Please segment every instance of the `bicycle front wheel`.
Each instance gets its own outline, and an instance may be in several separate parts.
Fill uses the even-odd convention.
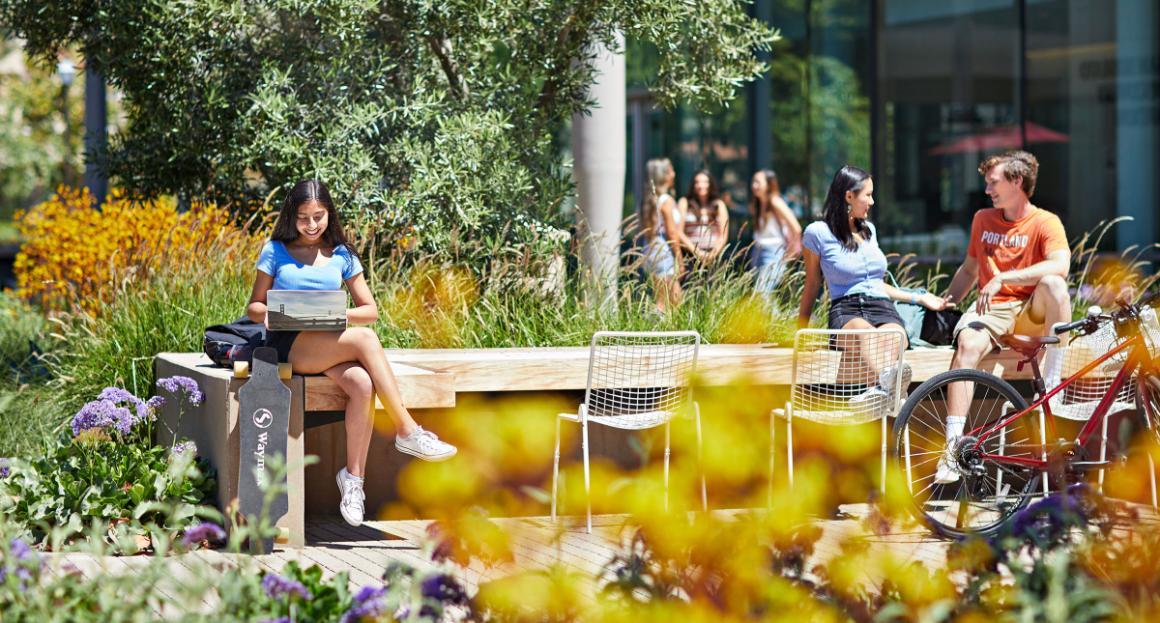
[[[1027,402],[1009,383],[993,375],[971,369],[957,369],[932,377],[910,395],[895,422],[893,432],[895,461],[908,487],[916,516],[939,535],[956,537],[972,534],[986,535],[994,532],[1027,503],[1042,472],[1004,459],[1043,459],[1043,444],[1026,416],[1014,420],[999,430],[986,432],[1005,417],[1026,409]],[[947,427],[948,399],[966,420],[961,432]]]

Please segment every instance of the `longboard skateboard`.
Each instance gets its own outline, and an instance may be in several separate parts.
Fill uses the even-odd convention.
[[[271,501],[266,517],[271,526],[288,511],[287,483],[283,472],[281,482],[274,483],[266,462],[275,456],[283,463],[286,459],[291,393],[280,378],[276,349],[261,346],[253,351],[250,379],[238,390],[240,453],[238,484],[238,509],[250,525],[255,525],[262,515],[265,491],[270,485],[277,485],[280,491]],[[251,549],[261,548],[261,552],[272,552],[273,539],[266,539],[260,544],[252,542]]]

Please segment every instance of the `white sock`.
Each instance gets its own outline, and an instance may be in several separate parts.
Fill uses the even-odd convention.
[[[353,480],[361,483],[364,479],[363,477],[353,476],[344,466],[343,470],[344,474],[344,478],[347,480]]]
[[[965,426],[966,418],[965,416],[947,416],[947,439],[962,437]]]
[[[1064,354],[1060,344],[1046,347],[1046,352],[1044,358],[1043,374],[1046,388],[1049,390],[1059,385],[1062,379],[1062,375]]]

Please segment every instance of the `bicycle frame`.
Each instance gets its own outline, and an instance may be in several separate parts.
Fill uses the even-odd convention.
[[[979,451],[985,441],[1012,422],[1031,413],[1038,408],[1043,409],[1053,437],[1055,437],[1055,422],[1050,406],[1050,399],[1068,386],[1111,358],[1129,349],[1128,359],[1118,372],[1093,412],[1076,437],[1075,443],[1082,447],[1104,420],[1124,383],[1129,382],[1134,371],[1139,367],[1150,365],[1151,360],[1144,337],[1138,332],[1118,346],[1089,363],[1048,392],[1043,393],[1040,375],[1035,361],[1031,360],[1041,395],[1025,409],[1001,419],[996,424],[979,426],[966,433],[977,438],[974,448]],[[1016,457],[980,452],[980,458],[1039,470],[1047,470],[1048,460]]]

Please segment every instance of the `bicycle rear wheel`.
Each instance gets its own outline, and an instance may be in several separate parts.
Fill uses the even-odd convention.
[[[1010,384],[995,376],[971,368],[947,371],[929,379],[910,395],[894,424],[894,456],[908,486],[916,516],[940,535],[955,537],[971,534],[986,535],[992,533],[1028,502],[1043,471],[983,457],[983,454],[1041,460],[1045,447],[1026,416],[1016,419],[978,444],[972,433],[980,434],[982,430],[1000,421],[1003,416],[1021,411],[1027,407],[1026,401]],[[947,389],[955,383],[966,383],[969,399],[963,436],[947,448]],[[955,479],[950,482],[937,482],[940,461],[944,461]]]

